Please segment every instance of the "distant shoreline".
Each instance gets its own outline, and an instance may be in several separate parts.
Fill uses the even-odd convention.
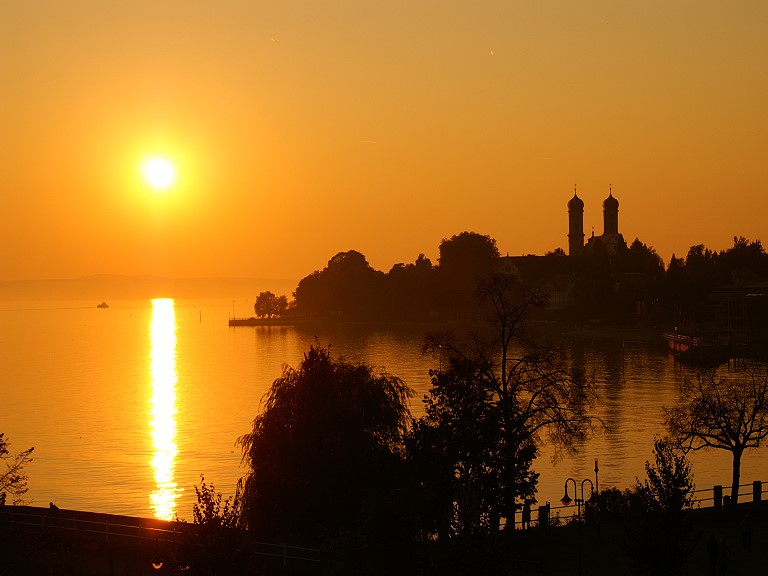
[[[577,326],[552,322],[543,322],[532,320],[528,325],[532,331],[545,337],[572,339],[594,339],[633,342],[664,343],[663,329],[659,327],[641,327],[629,325],[594,325]],[[456,326],[455,322],[436,320],[404,320],[400,321],[372,320],[350,320],[337,317],[325,317],[288,316],[284,317],[263,318],[251,317],[230,317],[227,324],[232,327],[276,327],[321,325],[332,326],[364,326],[374,328],[401,328],[448,329]]]

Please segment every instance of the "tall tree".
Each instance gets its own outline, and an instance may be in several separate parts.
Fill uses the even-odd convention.
[[[277,297],[270,290],[265,292],[260,292],[255,301],[254,308],[255,315],[260,318],[265,317],[269,318],[277,314],[278,307],[277,306]]]
[[[354,250],[339,252],[329,260],[327,266],[321,271],[316,271],[300,281],[294,294],[297,311],[303,314],[340,316],[358,319],[375,317],[380,314],[382,289],[384,277],[383,273],[372,268],[367,261],[364,255]]]
[[[382,295],[386,305],[386,317],[391,318],[399,318],[411,320],[423,320],[428,318],[430,313],[435,307],[435,296],[437,292],[435,282],[435,269],[432,265],[431,261],[420,253],[415,262],[407,264],[400,263],[393,266],[387,274],[385,280],[385,290]]]
[[[720,275],[724,282],[736,284],[745,284],[754,283],[768,278],[768,255],[764,250],[760,240],[751,241],[742,236],[733,238],[733,247],[720,253],[717,260],[717,266],[720,270]]]
[[[515,492],[522,497],[534,497],[536,476],[529,468],[535,453],[535,447],[529,442],[514,446],[506,446],[498,411],[493,401],[493,391],[474,362],[454,357],[448,360],[449,369],[431,372],[432,388],[424,400],[426,414],[416,422],[408,443],[410,460],[433,502],[431,528],[442,539],[453,536],[464,536],[498,529],[499,519],[502,514],[502,478],[500,474],[506,462],[502,455],[505,450],[515,450],[517,469],[513,476],[516,483]]]
[[[741,461],[745,450],[759,447],[762,441],[768,437],[768,367],[764,364],[749,364],[723,376],[714,371],[699,374],[696,379],[686,378],[681,400],[677,406],[666,411],[666,422],[672,437],[686,451],[712,448],[729,451],[732,455],[732,477],[731,500],[734,505],[738,499]]]
[[[489,236],[465,231],[448,239],[444,239],[439,246],[439,261],[438,274],[441,287],[440,295],[445,313],[457,314],[464,317],[471,309],[473,302],[473,294],[478,278],[492,274],[498,265],[499,252],[495,240]]]
[[[19,504],[24,502],[23,496],[27,493],[28,489],[27,485],[28,477],[24,469],[25,466],[32,462],[32,453],[35,448],[30,448],[15,454],[10,453],[10,442],[5,438],[4,433],[0,433],[0,458],[3,464],[3,469],[0,469],[0,505],[5,505],[10,494],[10,503],[15,504]]]
[[[333,359],[327,348],[312,345],[297,369],[284,367],[282,376],[275,380],[265,398],[262,412],[254,419],[252,431],[238,440],[249,470],[244,486],[242,503],[245,519],[249,527],[271,537],[317,542],[321,534],[331,539],[344,530],[362,526],[366,519],[365,510],[381,501],[389,489],[402,455],[403,440],[409,421],[407,401],[412,392],[399,378],[363,365]]]
[[[511,524],[522,499],[531,496],[530,488],[520,489],[527,484],[521,481],[528,473],[528,464],[534,457],[536,448],[545,438],[561,449],[573,451],[576,441],[586,437],[594,421],[586,411],[593,398],[593,389],[581,373],[569,369],[563,351],[549,346],[537,345],[525,333],[525,320],[530,308],[543,302],[541,295],[522,288],[511,276],[493,275],[478,281],[478,297],[488,314],[488,323],[459,340],[451,333],[428,335],[425,347],[437,353],[446,353],[458,363],[470,365],[476,384],[486,389],[484,403],[498,421],[499,435],[490,448],[498,452],[499,501],[501,515]]]

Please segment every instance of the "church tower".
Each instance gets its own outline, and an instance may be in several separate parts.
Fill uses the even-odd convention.
[[[574,256],[582,254],[584,246],[583,215],[584,213],[584,203],[577,195],[574,190],[574,196],[568,203],[569,227],[568,239],[569,245],[569,255]]]
[[[612,196],[612,192],[609,190],[609,196],[603,203],[604,227],[603,235],[618,235],[618,214],[619,202]]]

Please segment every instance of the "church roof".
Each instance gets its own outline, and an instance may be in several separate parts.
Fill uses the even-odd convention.
[[[618,209],[619,203],[612,195],[612,193],[609,193],[609,197],[604,200],[603,204],[603,208],[606,209]]]
[[[574,193],[574,195],[572,199],[568,202],[568,208],[571,209],[583,209],[584,207],[584,202],[578,197],[576,193]]]

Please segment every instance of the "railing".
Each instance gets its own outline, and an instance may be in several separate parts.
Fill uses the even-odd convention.
[[[574,504],[554,506],[550,505],[540,506],[531,510],[530,526],[540,526],[545,516],[549,524],[553,524],[573,521],[579,513],[579,505]],[[694,490],[694,503],[697,508],[719,508],[729,505],[730,494],[723,494],[723,485],[717,485],[711,488]],[[763,500],[763,488],[768,482],[758,480],[750,483],[739,485],[739,503],[746,503],[751,494],[751,502],[758,503]],[[515,530],[521,530],[525,527],[520,515],[516,514],[514,524]],[[581,501],[580,515],[584,518],[588,504]],[[560,516],[560,511],[570,511],[569,515]],[[743,488],[751,488],[751,491],[742,491]],[[507,524],[502,523],[502,528]]]
[[[127,524],[105,520],[86,519],[68,510],[66,514],[59,514],[58,511],[50,512],[46,509],[29,509],[20,512],[15,506],[0,507],[0,521],[13,524],[29,526],[38,526],[42,529],[56,529],[73,531],[78,533],[103,535],[105,541],[123,538],[144,540],[161,541],[171,543],[179,542],[184,533],[179,530],[159,528],[137,524]]]
[[[723,495],[723,485],[717,485],[709,489],[694,490],[695,501],[701,508],[701,503],[708,502],[712,502],[710,506],[717,508],[729,504],[731,496],[728,494]],[[743,503],[750,493],[746,491],[742,492],[742,488],[751,488],[752,502],[757,503],[762,502],[762,486],[767,482],[757,480],[747,484],[741,484],[738,486],[739,490],[739,500]],[[701,493],[711,493],[713,495],[709,497],[696,497]]]
[[[81,516],[87,514],[69,510],[53,511],[42,508],[30,508],[24,507],[20,510],[13,506],[2,506],[0,510],[0,522],[31,527],[38,527],[42,530],[63,530],[98,538],[108,542],[131,541],[159,543],[170,545],[180,544],[187,538],[200,538],[199,525],[166,522],[173,527],[161,528],[144,525],[140,518],[138,525],[111,521],[107,519],[89,519]],[[320,549],[264,542],[254,540],[250,542],[253,552],[258,555],[283,558],[283,565],[289,560],[320,563]],[[155,523],[154,519],[146,522]]]

